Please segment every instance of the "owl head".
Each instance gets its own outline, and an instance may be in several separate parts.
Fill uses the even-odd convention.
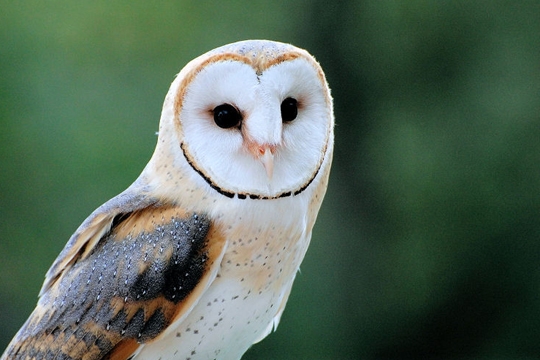
[[[187,178],[210,193],[230,198],[247,199],[276,199],[300,194],[314,181],[331,154],[333,142],[333,112],[331,95],[322,69],[309,53],[292,45],[264,40],[249,40],[226,45],[213,50],[189,62],[172,83],[164,104],[160,123],[158,143],[150,166],[162,175],[161,180]]]

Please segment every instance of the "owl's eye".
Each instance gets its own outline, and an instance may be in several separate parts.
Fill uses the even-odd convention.
[[[229,104],[221,104],[214,108],[213,113],[215,123],[221,128],[227,129],[238,125],[242,119],[242,117],[238,110],[233,106]]]
[[[296,99],[289,97],[288,96],[281,104],[281,113],[282,121],[285,122],[289,122],[293,120],[297,117],[298,111],[298,104]]]

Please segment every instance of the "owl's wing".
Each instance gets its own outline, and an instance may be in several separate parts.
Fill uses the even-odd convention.
[[[133,185],[95,210],[79,227],[69,240],[62,251],[47,272],[45,280],[40,291],[40,296],[45,293],[58,278],[75,262],[80,258],[88,257],[88,254],[106,233],[110,231],[116,219],[120,219],[125,214],[129,214],[139,210],[158,205],[159,200],[151,196],[145,195],[144,189],[136,181]]]
[[[170,324],[189,312],[203,292],[215,277],[224,251],[225,242],[218,230],[205,215],[187,212],[177,206],[162,204],[148,197],[130,195],[128,191],[97,209],[79,228],[48,272],[37,307],[9,345],[1,359],[128,359],[142,344],[153,340],[165,331]]]

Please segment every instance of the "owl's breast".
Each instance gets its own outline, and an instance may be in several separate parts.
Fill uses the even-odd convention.
[[[278,291],[283,287],[284,283],[288,284],[296,272],[305,254],[309,242],[303,220],[299,220],[286,225],[264,220],[258,222],[251,220],[245,224],[240,223],[228,231],[226,236],[228,240],[227,249],[218,276],[237,280],[241,283],[246,282],[245,287],[252,292],[259,293],[273,290]]]
[[[170,347],[170,354],[181,354],[194,359],[193,354],[198,354],[202,358],[239,358],[254,343],[265,337],[272,328],[278,322],[288,297],[295,275],[308,247],[311,230],[304,227],[311,222],[305,221],[305,214],[299,211],[286,213],[271,207],[265,211],[259,211],[255,209],[245,212],[230,212],[237,215],[235,219],[227,219],[216,226],[221,227],[227,240],[226,250],[216,277],[187,317],[177,324],[173,324],[174,328],[159,344],[160,348]],[[146,348],[153,344],[147,344],[140,355],[145,353]]]

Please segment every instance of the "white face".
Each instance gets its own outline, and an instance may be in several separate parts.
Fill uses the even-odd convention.
[[[249,64],[231,59],[219,60],[203,67],[187,85],[179,116],[183,134],[182,147],[185,157],[201,178],[220,192],[242,196],[263,197],[283,196],[304,190],[317,174],[324,158],[332,124],[331,103],[324,80],[311,62],[301,56],[272,65],[259,74]]]

